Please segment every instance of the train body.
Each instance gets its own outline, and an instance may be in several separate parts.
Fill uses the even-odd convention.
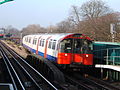
[[[58,64],[68,64],[66,65],[71,64],[76,64],[89,65],[93,65],[93,61],[92,46],[92,40],[88,37],[82,34],[66,33],[61,33],[59,34],[42,34],[28,35],[23,37],[23,46],[28,49],[32,52],[39,55],[40,56],[41,56],[48,59],[49,60]]]
[[[0,38],[4,38],[4,34],[0,34]]]
[[[5,33],[4,29],[0,29],[0,38],[4,38],[5,34]]]

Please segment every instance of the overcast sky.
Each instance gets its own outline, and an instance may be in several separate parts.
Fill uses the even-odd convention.
[[[59,22],[64,20],[68,17],[70,10],[71,6],[74,5],[80,6],[85,2],[89,0],[13,0],[15,1],[5,3],[5,4],[0,5],[0,27],[6,27],[10,25],[11,25],[16,28],[20,30],[30,24],[39,24],[44,27],[46,27],[50,25],[54,25]],[[120,0],[103,0],[107,2],[107,3],[112,9],[116,11],[120,11]]]

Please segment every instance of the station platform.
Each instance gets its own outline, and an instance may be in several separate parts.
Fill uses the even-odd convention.
[[[110,69],[120,72],[120,66],[116,65],[106,65],[100,64],[96,64],[95,67],[98,68],[103,68]]]

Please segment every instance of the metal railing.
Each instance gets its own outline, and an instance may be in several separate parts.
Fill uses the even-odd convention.
[[[120,65],[120,48],[110,48],[106,49],[96,50],[93,51],[94,55],[94,60],[95,62],[93,63],[97,64],[101,64],[112,65]]]

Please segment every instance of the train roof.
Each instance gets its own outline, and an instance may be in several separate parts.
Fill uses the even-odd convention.
[[[38,37],[42,36],[43,39],[46,39],[50,37],[50,39],[59,40],[66,39],[64,38],[69,37],[73,35],[79,35],[76,37],[79,37],[84,34],[76,33],[46,33],[44,34],[35,34],[25,36],[27,37],[34,37],[38,38]],[[91,40],[90,38],[84,35],[84,36],[88,38],[85,38]]]

